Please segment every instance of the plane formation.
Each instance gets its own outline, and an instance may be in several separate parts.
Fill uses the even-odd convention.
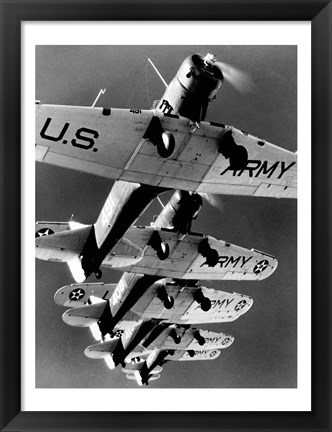
[[[185,59],[161,99],[155,102],[150,110],[48,105],[36,102],[36,161],[101,176],[115,181],[95,223],[87,225],[76,222],[36,222],[35,258],[67,264],[75,281],[59,289],[54,296],[55,304],[68,308],[62,315],[63,321],[70,326],[89,327],[96,342],[85,349],[84,354],[90,359],[103,359],[110,369],[120,367],[127,378],[143,386],[158,379],[165,363],[175,361],[214,360],[235,341],[233,335],[200,329],[201,324],[233,322],[249,311],[253,303],[251,296],[209,288],[207,281],[262,281],[276,271],[279,262],[273,255],[254,249],[248,249],[192,230],[192,224],[199,215],[206,194],[217,194],[279,198],[296,198],[297,182],[297,155],[228,125],[206,121],[207,110],[227,78],[232,83],[232,69],[217,61],[216,56],[194,54]],[[174,190],[173,194],[156,218],[147,226],[135,225],[138,219],[153,201],[165,192]],[[102,268],[119,270],[123,273],[118,283],[100,282],[103,277]],[[93,283],[85,281],[92,275],[98,280]]]

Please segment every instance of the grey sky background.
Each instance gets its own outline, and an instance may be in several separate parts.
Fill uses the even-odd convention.
[[[38,46],[36,50],[36,97],[41,103],[91,106],[101,88],[108,88],[96,106],[149,109],[154,99],[161,98],[165,87],[146,60],[151,58],[167,82],[171,81],[184,58],[196,52],[203,54],[212,52],[221,60],[249,73],[254,83],[253,91],[247,94],[238,93],[226,82],[208,111],[207,120],[229,124],[291,151],[297,151],[297,54],[295,46]],[[279,262],[278,270],[262,282],[202,281],[202,285],[225,291],[242,293],[254,297],[253,307],[235,322],[202,326],[213,331],[231,333],[235,338],[234,344],[213,361],[170,362],[165,365],[160,379],[151,383],[149,388],[187,388],[191,387],[244,388],[258,388],[297,387],[297,248],[297,200],[227,196],[218,196],[218,209],[205,203],[192,229],[247,248],[255,248],[276,256]],[[83,350],[95,341],[88,329],[71,327],[62,322],[61,315],[66,309],[56,305],[53,300],[54,293],[61,287],[74,282],[67,265],[36,260],[36,387],[78,387],[137,388],[137,383],[126,379],[120,368],[110,371],[103,360],[92,360],[85,357]],[[73,213],[75,221],[89,224],[95,222],[112,185],[109,180],[49,165],[36,163],[36,221],[68,221]],[[139,224],[148,224],[162,208],[154,202],[139,220]],[[103,269],[103,282],[114,283],[120,279],[122,273]],[[165,203],[170,193],[161,198]],[[93,275],[87,281],[96,282]]]

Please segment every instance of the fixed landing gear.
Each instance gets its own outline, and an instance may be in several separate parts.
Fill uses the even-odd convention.
[[[144,135],[144,138],[149,139],[157,148],[158,153],[162,158],[166,158],[170,157],[173,152],[175,148],[175,142],[174,135],[170,132],[163,129],[161,124],[160,117],[154,116],[151,121]]]
[[[164,131],[161,136],[161,140],[158,140],[157,146],[157,150],[160,156],[164,158],[166,158],[170,157],[174,150],[175,146],[175,141],[174,136],[171,132],[167,131]]]
[[[154,231],[152,235],[148,244],[156,251],[157,255],[160,260],[164,260],[168,258],[170,250],[168,243],[167,243],[163,241],[162,240],[158,231]]]
[[[171,336],[175,344],[180,344],[181,340],[181,336],[177,333],[175,329],[172,329],[170,333],[169,332],[169,336]]]
[[[201,289],[199,289],[195,291],[193,295],[195,301],[200,304],[202,310],[205,312],[209,311],[211,307],[211,301],[208,297],[204,296],[204,295]]]
[[[201,335],[199,331],[197,330],[193,335],[194,337],[197,341],[200,346],[203,346],[205,343],[205,338],[202,336]]]
[[[240,145],[236,145],[232,151],[232,153],[230,157],[229,158],[230,165],[230,169],[235,170],[242,170],[246,168],[248,161],[248,155],[247,151],[244,147]]]
[[[95,276],[97,280],[98,278],[98,280],[102,278],[102,272],[99,268],[96,272],[95,270]]]
[[[219,257],[218,251],[212,248],[209,244],[207,239],[205,239],[199,244],[199,248],[198,251],[202,256],[206,258],[206,263],[209,267],[213,267],[218,263]]]
[[[157,255],[160,260],[164,260],[168,258],[170,249],[169,250],[169,245],[165,242],[161,242],[159,246],[158,246],[156,251],[157,253]]]
[[[165,308],[168,309],[172,309],[172,308],[174,305],[174,299],[173,297],[168,295],[166,289],[163,287],[161,287],[158,291],[157,296],[163,303]]]
[[[248,153],[245,147],[241,145],[237,145],[233,137],[232,130],[227,130],[220,138],[218,151],[227,159],[229,159],[230,165],[230,169],[235,170],[242,170],[246,168],[248,161]]]

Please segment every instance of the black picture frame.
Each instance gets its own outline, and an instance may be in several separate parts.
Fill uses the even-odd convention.
[[[329,292],[331,284],[331,152],[331,42],[331,27],[332,8],[331,1],[312,0],[246,1],[237,0],[195,1],[119,1],[99,0],[63,1],[1,0],[1,144],[0,148],[1,174],[1,268],[1,350],[1,430],[7,431],[44,430],[124,431],[171,430],[234,430],[331,431],[332,427],[330,410],[331,402],[331,296]],[[20,136],[21,130],[21,21],[73,21],[142,20],[218,20],[245,21],[249,20],[294,21],[309,20],[312,25],[312,362],[312,412],[147,412],[115,412],[21,412],[21,231],[21,164]]]

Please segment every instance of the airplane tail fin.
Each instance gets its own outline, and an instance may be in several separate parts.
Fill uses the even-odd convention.
[[[95,359],[104,359],[107,365],[111,369],[115,369],[115,364],[113,360],[112,355],[118,344],[120,338],[113,338],[111,340],[89,346],[85,349],[84,353],[88,358]]]
[[[37,222],[36,225],[35,242],[36,246],[36,257],[42,260],[61,262],[67,262],[70,270],[76,282],[83,282],[86,278],[81,264],[80,255],[91,231],[91,226],[70,221],[68,222]]]
[[[144,379],[144,374],[142,375],[141,371],[144,367],[146,363],[146,359],[138,358],[136,362],[127,363],[125,367],[122,368],[122,372],[126,375],[126,378],[130,380],[134,380],[141,386],[144,384],[148,384],[148,382],[156,380],[160,378],[160,373],[162,372],[163,368],[159,365],[149,372],[147,379]]]
[[[104,342],[88,346],[85,350],[84,353],[88,358],[97,359],[102,359],[106,357],[111,355],[115,349],[119,341],[119,338],[114,338],[110,340],[105,342]]]
[[[72,326],[83,327],[89,327],[94,324],[98,322],[103,314],[108,304],[108,300],[103,300],[99,302],[94,304],[70,309],[65,312],[62,316],[63,321],[67,324]],[[77,296],[81,293],[75,291],[75,296]]]

